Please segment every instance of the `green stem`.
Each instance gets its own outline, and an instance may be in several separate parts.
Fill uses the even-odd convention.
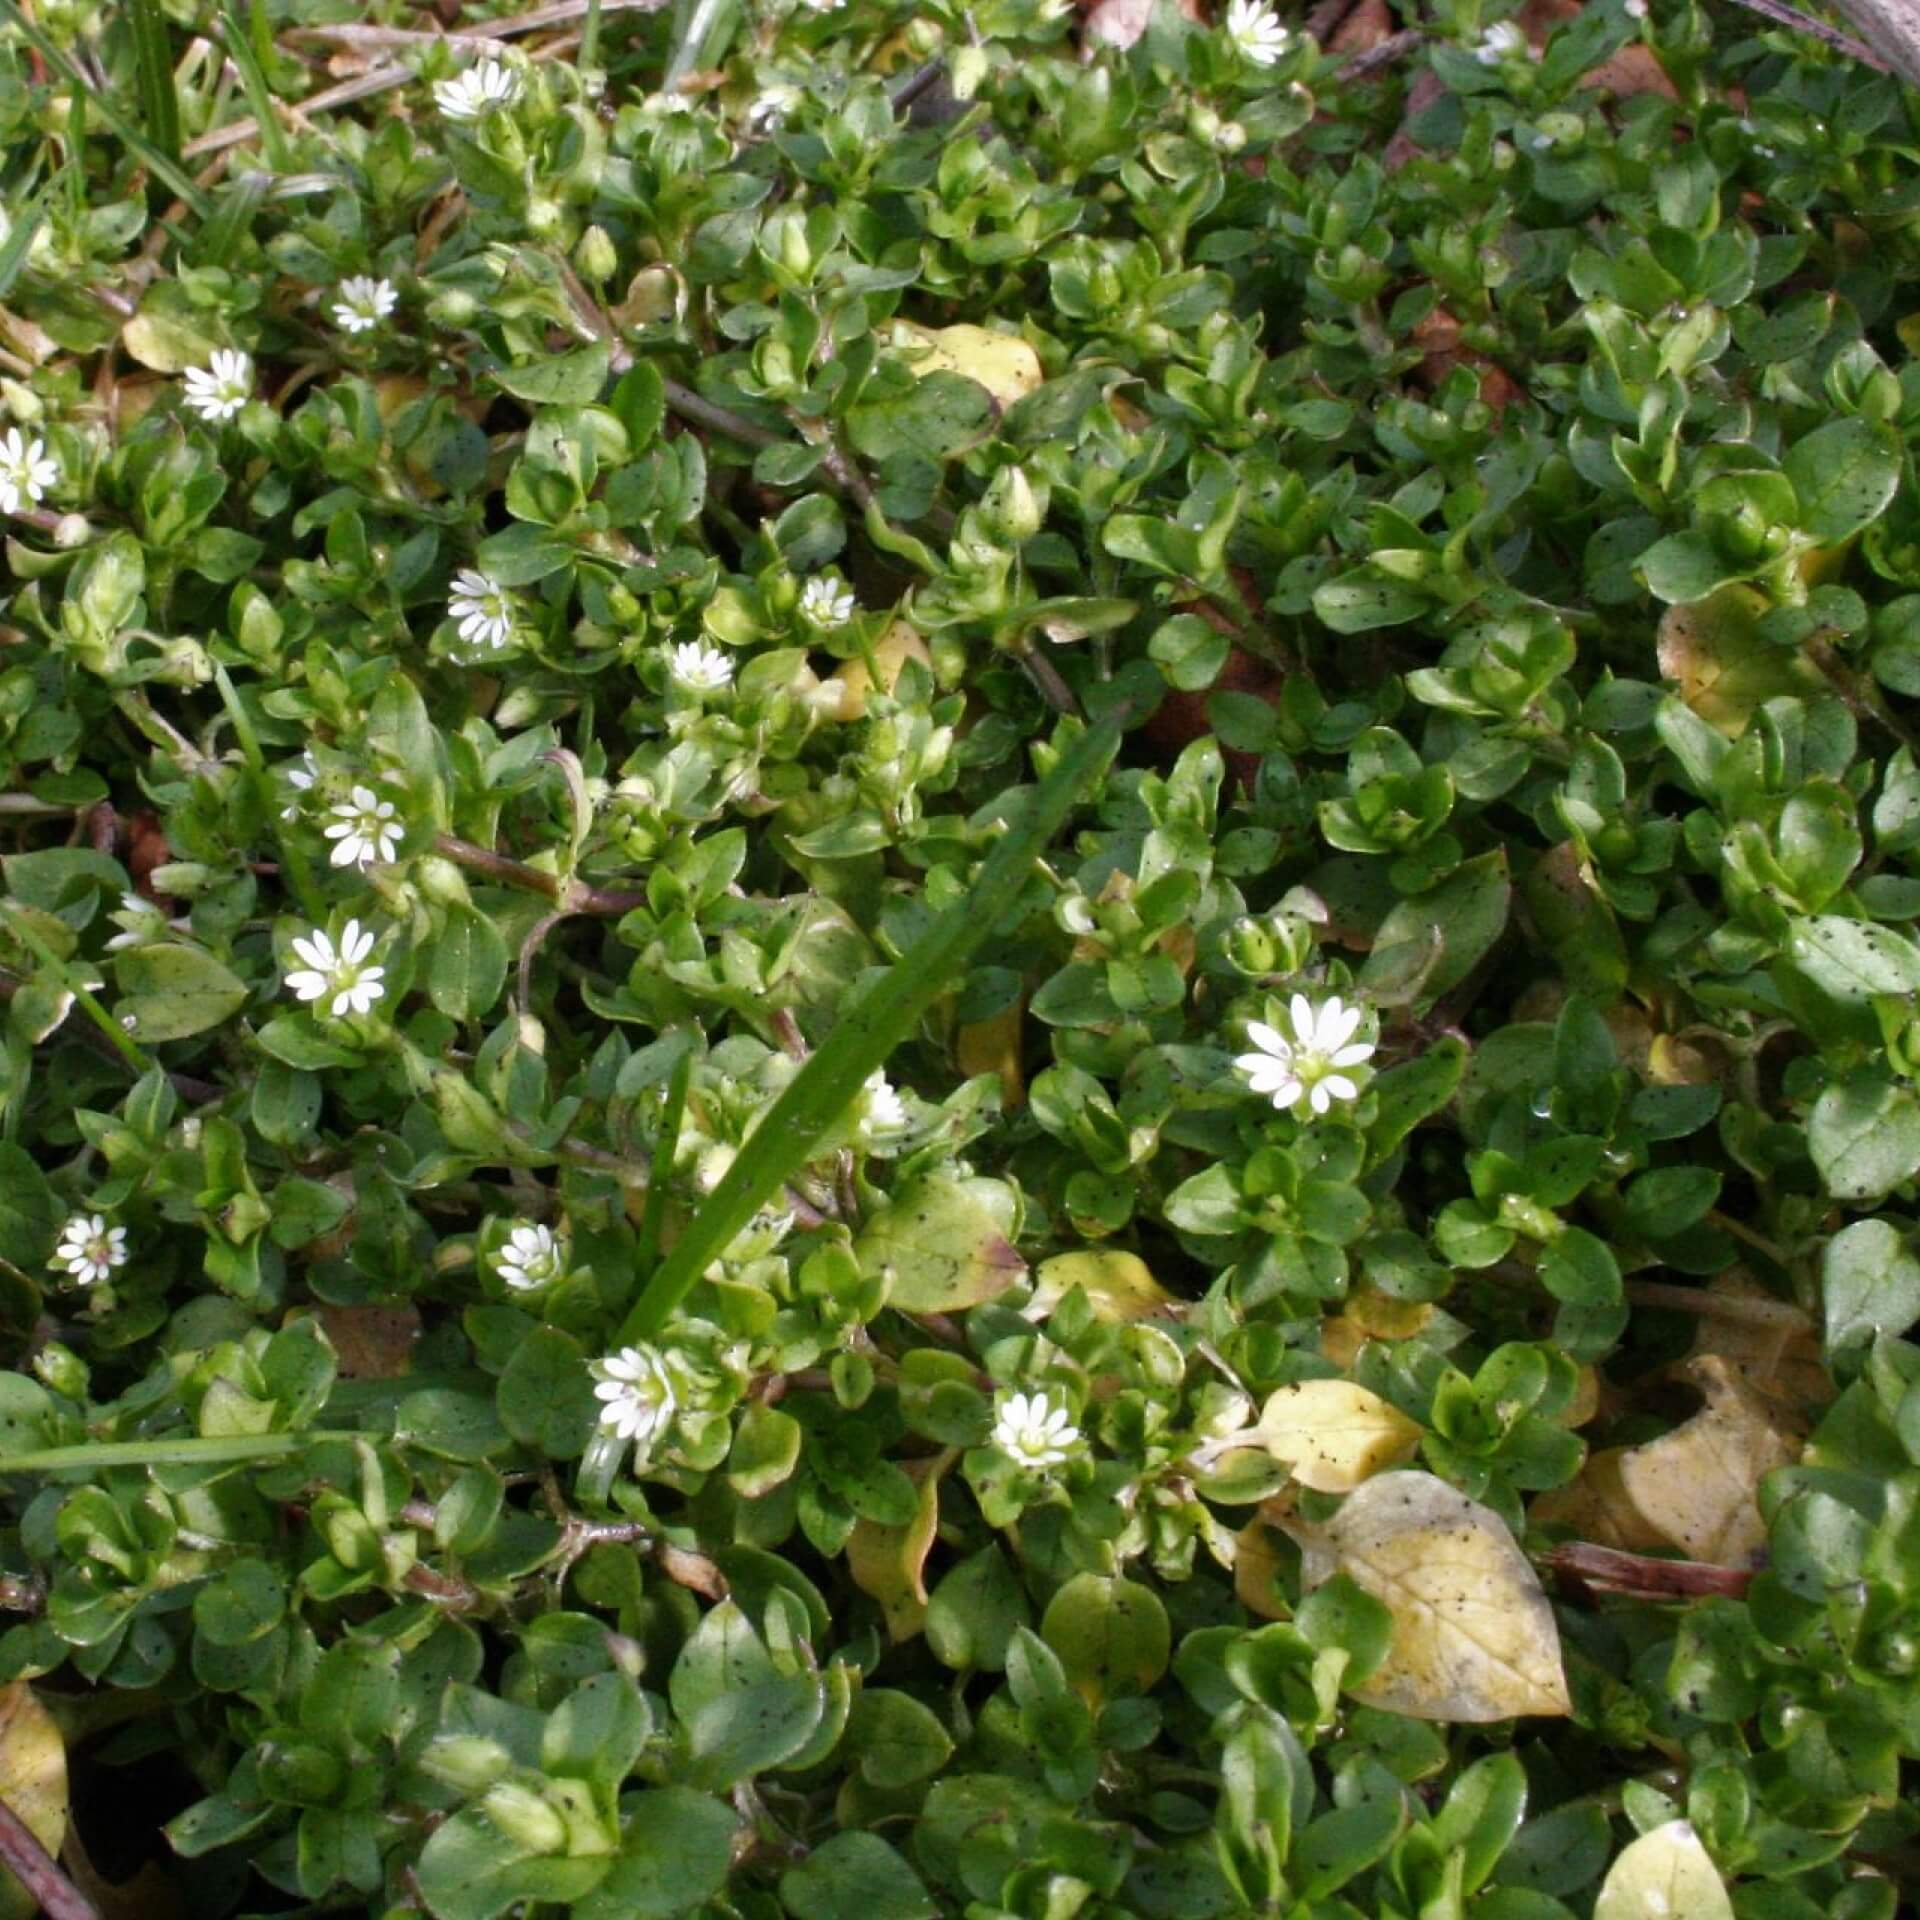
[[[155,1064],[85,986],[75,978],[64,961],[9,907],[0,906],[12,932],[58,980],[111,1042],[119,1054],[141,1075],[153,1072]]]
[[[250,1435],[212,1436],[159,1436],[120,1442],[89,1442],[67,1446],[0,1454],[0,1474],[61,1472],[126,1465],[214,1465],[277,1458],[323,1442],[350,1442],[361,1436],[349,1431],[314,1430]]]

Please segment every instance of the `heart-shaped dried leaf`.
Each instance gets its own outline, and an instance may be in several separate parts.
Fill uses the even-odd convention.
[[[1523,1714],[1560,1716],[1570,1711],[1555,1618],[1533,1569],[1498,1516],[1430,1473],[1400,1470],[1365,1481],[1323,1529],[1288,1523],[1303,1547],[1303,1583],[1310,1589],[1343,1572],[1394,1613],[1394,1638],[1385,1660],[1352,1696],[1368,1705],[1418,1718],[1458,1722],[1488,1722]]]

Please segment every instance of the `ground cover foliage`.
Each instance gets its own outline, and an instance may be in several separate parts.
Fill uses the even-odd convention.
[[[386,8],[3,8],[0,920],[0,1480],[0,1787],[109,1912],[846,1916],[1890,1920],[1914,1847],[1901,1781],[1920,1732],[1920,1264],[1912,1249],[1920,1074],[1920,502],[1912,462],[1920,119],[1892,79],[1745,15],[1609,0],[1506,18],[1463,0],[1357,61],[1244,0],[1214,23],[1034,3],[568,9],[453,43]]]

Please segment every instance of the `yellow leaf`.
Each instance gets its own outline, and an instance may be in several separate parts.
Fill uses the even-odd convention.
[[[1257,1425],[1262,1442],[1274,1458],[1289,1465],[1296,1479],[1316,1492],[1349,1492],[1371,1476],[1412,1456],[1422,1437],[1422,1428],[1371,1391],[1342,1380],[1313,1380],[1280,1388],[1268,1398]]]
[[[1014,1111],[1026,1105],[1026,1091],[1020,1056],[1024,1021],[1024,1003],[1018,1000],[984,1020],[957,1027],[953,1042],[955,1067],[967,1078],[990,1072],[998,1077],[1002,1110]]]
[[[1031,1311],[1048,1312],[1077,1285],[1085,1290],[1097,1319],[1109,1323],[1132,1322],[1163,1313],[1176,1302],[1158,1283],[1148,1265],[1135,1254],[1120,1250],[1085,1250],[1055,1256],[1041,1263],[1036,1272],[1036,1290]]]
[[[1364,1704],[1416,1718],[1455,1722],[1488,1722],[1520,1715],[1565,1715],[1570,1709],[1554,1616],[1532,1568],[1499,1517],[1427,1472],[1405,1471],[1380,1474],[1361,1485],[1323,1529],[1290,1523],[1303,1547],[1303,1583],[1310,1589],[1343,1572],[1388,1607],[1394,1618],[1394,1637],[1381,1667],[1352,1694]]]
[[[1233,1565],[1236,1596],[1249,1611],[1265,1619],[1284,1620],[1292,1614],[1277,1584],[1287,1562],[1274,1519],[1282,1509],[1275,1502],[1264,1503],[1254,1519],[1234,1536],[1235,1554]]]
[[[68,1810],[67,1764],[59,1729],[26,1682],[17,1681],[0,1689],[0,1796],[35,1834],[50,1855],[58,1856],[65,1838]],[[0,1867],[0,1920],[27,1920],[38,1911],[37,1904],[11,1873]]]
[[[951,1448],[930,1460],[907,1462],[905,1470],[920,1480],[918,1503],[913,1521],[903,1528],[885,1527],[864,1519],[857,1521],[848,1539],[846,1551],[849,1572],[854,1584],[881,1604],[891,1638],[896,1644],[917,1636],[924,1626],[928,1599],[923,1568],[937,1533],[939,1480],[958,1455]]]
[[[892,694],[908,658],[931,668],[931,659],[926,643],[918,631],[903,620],[894,620],[873,644],[873,657],[886,693]],[[865,657],[848,659],[831,675],[828,683],[835,688],[838,703],[831,716],[845,723],[864,718],[874,677]]]
[[[1755,1496],[1763,1476],[1798,1459],[1801,1445],[1775,1409],[1716,1355],[1708,1354],[1691,1361],[1686,1369],[1706,1395],[1707,1405],[1670,1433],[1626,1452],[1619,1466],[1621,1487],[1635,1508],[1665,1540],[1698,1561],[1747,1567],[1768,1536]]]
[[[1733,1920],[1733,1908],[1722,1878],[1689,1822],[1677,1819],[1656,1828],[1629,1844],[1613,1862],[1596,1901],[1593,1920]]]
[[[1822,676],[1797,650],[1770,644],[1759,635],[1758,622],[1771,603],[1753,587],[1729,583],[1701,602],[1667,608],[1658,630],[1657,655],[1661,673],[1676,684],[1681,699],[1702,719],[1729,738],[1741,736],[1754,709],[1771,697],[1809,693],[1826,685]]]
[[[933,331],[902,320],[894,324],[894,343],[914,351],[910,367],[917,376],[941,370],[957,373],[985,387],[1002,409],[1042,384],[1045,375],[1035,350],[1022,338],[964,323]]]
[[[1583,1541],[1630,1552],[1664,1548],[1671,1542],[1647,1520],[1621,1484],[1621,1464],[1628,1450],[1616,1447],[1593,1452],[1573,1482],[1539,1494],[1529,1506],[1529,1521],[1536,1526],[1562,1526]]]

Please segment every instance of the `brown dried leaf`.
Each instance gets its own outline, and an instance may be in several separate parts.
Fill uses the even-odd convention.
[[[1289,1526],[1303,1546],[1303,1582],[1309,1589],[1342,1572],[1383,1602],[1394,1615],[1394,1637],[1384,1662],[1352,1695],[1363,1703],[1415,1718],[1480,1723],[1524,1715],[1565,1715],[1570,1709],[1554,1615],[1533,1569],[1498,1516],[1430,1473],[1404,1471],[1380,1474],[1357,1488],[1325,1528],[1307,1528],[1296,1517]]]
[[[1667,1435],[1627,1451],[1620,1463],[1621,1487],[1631,1503],[1664,1540],[1694,1559],[1722,1565],[1745,1566],[1766,1543],[1767,1530],[1757,1505],[1757,1488],[1766,1474],[1798,1459],[1802,1443],[1775,1404],[1757,1392],[1720,1356],[1708,1353],[1689,1362],[1685,1370],[1706,1396],[1707,1405]]]
[[[1621,1484],[1620,1465],[1627,1449],[1616,1447],[1595,1451],[1572,1482],[1537,1495],[1527,1513],[1532,1525],[1563,1526],[1586,1542],[1632,1552],[1664,1548],[1671,1543],[1639,1510]]]
[[[314,1313],[337,1355],[342,1379],[397,1379],[410,1372],[413,1347],[422,1333],[421,1315],[416,1305],[319,1305]]]
[[[1822,1344],[1810,1320],[1797,1327],[1789,1322],[1759,1323],[1711,1314],[1700,1317],[1691,1358],[1717,1357],[1725,1361],[1754,1390],[1787,1414],[1792,1425],[1801,1410],[1824,1407],[1836,1397],[1836,1387],[1824,1364]],[[1707,1291],[1716,1296],[1774,1302],[1776,1297],[1742,1268],[1733,1268],[1710,1281]]]

